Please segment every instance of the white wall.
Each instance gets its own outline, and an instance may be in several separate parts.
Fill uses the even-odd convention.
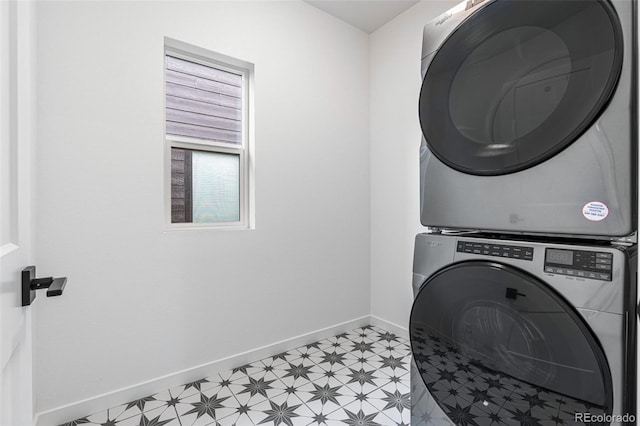
[[[421,134],[418,118],[418,101],[421,84],[420,65],[423,27],[426,23],[459,2],[458,0],[444,1],[429,1],[420,2],[375,32],[370,37],[370,70],[371,209],[371,311],[373,315],[407,328],[412,300],[411,286],[414,235],[425,230],[419,222],[419,149]]]
[[[37,411],[43,411],[365,315],[370,314],[369,265],[369,161],[368,35],[302,2],[42,2],[38,4],[38,84],[39,88],[37,265],[40,275],[69,276],[63,297],[37,299],[36,348]],[[163,232],[163,39],[164,35],[256,64],[256,229],[251,231],[197,231]]]

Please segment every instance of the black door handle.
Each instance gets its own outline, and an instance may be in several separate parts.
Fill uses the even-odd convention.
[[[67,277],[55,278],[51,277],[41,278],[35,278],[36,272],[35,266],[30,266],[22,270],[22,306],[28,306],[32,303],[36,296],[36,290],[47,288],[47,297],[58,296],[62,294],[67,282]]]

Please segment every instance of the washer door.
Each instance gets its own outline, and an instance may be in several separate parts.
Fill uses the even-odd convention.
[[[605,0],[496,0],[466,19],[439,48],[428,68],[422,86],[419,103],[419,114],[422,130],[431,152],[444,163],[461,172],[479,175],[501,175],[529,168],[551,157],[572,143],[594,122],[614,92],[622,68],[622,30],[613,6]]]
[[[508,424],[546,424],[539,421],[574,423],[574,413],[611,414],[613,401],[611,375],[601,347],[579,315],[554,291],[535,277],[509,266],[487,261],[470,261],[450,265],[432,276],[424,283],[415,300],[410,318],[410,335],[413,357],[419,373],[430,394],[452,422],[459,425]]]

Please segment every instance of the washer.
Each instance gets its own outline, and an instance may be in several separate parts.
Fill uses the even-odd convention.
[[[592,245],[536,242],[499,238],[429,234],[420,234],[416,236],[413,280],[414,298],[410,321],[410,335],[413,360],[411,368],[411,426],[456,425],[478,425],[636,424],[627,414],[635,415],[635,334],[635,304],[636,296],[636,248],[617,248],[606,244]]]
[[[421,220],[424,225],[437,228],[492,230],[504,233],[558,235],[635,241],[629,237],[636,229],[636,140],[635,2],[624,0],[470,0],[462,3],[427,24],[424,30],[422,61],[423,82],[419,102],[419,117],[424,138],[421,149]]]

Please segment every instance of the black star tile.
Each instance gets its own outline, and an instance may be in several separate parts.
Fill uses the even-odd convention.
[[[183,415],[188,415],[193,413],[197,413],[197,419],[206,414],[210,417],[215,420],[215,410],[219,408],[223,408],[224,406],[222,403],[230,397],[218,398],[218,394],[214,395],[210,398],[205,395],[201,393],[200,396],[200,402],[190,404],[194,407]]]
[[[487,390],[483,390],[476,387],[473,387],[469,392],[469,393],[473,399],[473,402],[482,402],[487,401],[485,402],[493,403],[493,397],[489,395],[488,391]]]
[[[385,333],[379,333],[378,336],[378,340],[383,341],[391,342],[392,341],[398,341],[398,337],[395,334],[387,332],[383,332]]]
[[[504,387],[499,378],[483,377],[483,381],[491,388],[499,389],[503,389]]]
[[[309,402],[311,401],[320,400],[323,405],[330,401],[337,405],[341,405],[336,398],[342,395],[338,391],[341,386],[331,387],[327,384],[323,386],[320,386],[314,383],[313,384],[315,390],[311,391],[312,395],[313,395]]]
[[[529,403],[530,408],[539,407],[544,409],[545,408],[549,406],[545,401],[539,398],[538,394],[534,394],[532,395],[523,395],[522,398],[525,401]]]
[[[322,424],[326,424],[327,420],[328,420],[326,416],[324,414],[320,413],[321,414],[317,414],[313,417],[313,421],[317,423],[318,425]]]
[[[406,370],[405,363],[401,358],[397,358],[391,355],[387,357],[385,357],[381,356],[382,367],[388,367],[394,369],[398,368]]]
[[[373,420],[379,413],[374,413],[369,415],[365,415],[361,409],[358,413],[354,413],[350,411],[345,409],[345,414],[346,413],[348,418],[342,420],[343,423],[350,426],[383,426]]]
[[[141,411],[144,411],[145,403],[151,401],[155,401],[155,399],[153,396],[149,396],[140,399],[129,402],[125,410],[127,410],[131,408],[136,407]],[[188,385],[185,385],[185,390],[188,389],[188,388],[190,384],[186,384]]]
[[[509,409],[508,411],[511,413],[511,418],[516,421],[520,423],[521,426],[542,426],[540,423],[540,419],[534,418],[531,414],[530,410]]]
[[[475,419],[478,417],[470,412],[472,407],[471,405],[464,407],[460,406],[456,400],[455,406],[448,404],[444,404],[445,410],[448,416],[456,425],[461,426],[479,426]]]
[[[284,352],[273,356],[272,359],[273,360],[281,359],[282,360],[287,361],[286,356],[290,355],[288,354],[290,353]],[[311,345],[307,345],[307,347],[313,346]]]
[[[262,395],[266,398],[268,398],[266,391],[272,389],[271,384],[276,380],[266,381],[265,382],[264,378],[256,379],[250,376],[249,379],[250,383],[242,385],[246,388],[238,393],[249,393],[252,397],[258,394]]]
[[[308,374],[311,373],[311,368],[303,366],[302,364],[296,365],[289,363],[290,368],[286,370],[287,374],[283,377],[293,377],[295,380],[301,377],[307,380],[310,380]]]
[[[279,405],[273,402],[274,401],[269,401],[271,409],[263,411],[268,416],[258,424],[265,424],[263,423],[273,422],[275,426],[282,424],[289,426],[293,426],[292,418],[300,416],[294,412],[301,405],[296,405],[289,407],[286,401],[283,404]]]
[[[366,401],[368,397],[367,396],[367,395],[362,392],[355,394],[355,399],[359,401]]]
[[[230,380],[224,379],[221,381],[220,382],[220,386],[224,388],[224,387],[228,387],[227,388],[231,385],[232,382]]]
[[[366,352],[371,352],[373,351],[372,347],[374,343],[358,342],[354,342],[353,345],[353,351]]]
[[[298,391],[296,387],[292,386],[289,386],[285,388],[285,392],[288,394],[293,394],[297,392]]]
[[[347,375],[352,379],[347,383],[352,383],[357,382],[361,385],[368,383],[375,386],[375,382],[372,380],[376,378],[373,371],[365,371],[364,369],[356,370],[349,368],[351,374]]]
[[[247,364],[239,367],[237,367],[232,370],[232,374],[234,374],[238,372],[241,372],[245,374],[248,374],[247,369],[251,366]],[[274,359],[276,359],[275,356]],[[198,389],[200,389],[199,386]]]
[[[397,390],[393,393],[387,391],[382,389],[386,396],[382,399],[388,404],[382,409],[385,410],[392,408],[396,408],[401,414],[403,409],[410,409],[410,394],[402,394]]]
[[[177,405],[179,402],[180,401],[179,398],[169,397],[171,398],[167,401],[166,402],[168,407],[172,407]]]
[[[138,426],[162,426],[172,421],[174,419],[164,420],[160,421],[160,416],[158,416],[152,419],[148,419],[145,414],[142,414],[140,421]]]
[[[344,359],[345,355],[336,353],[335,351],[331,353],[324,351],[323,350],[323,355],[322,362],[324,363],[328,363],[333,366],[335,364],[339,364],[344,365]]]
[[[451,371],[444,369],[438,369],[439,379],[439,380],[448,382],[449,383],[453,382],[457,380],[456,372],[455,371]]]

